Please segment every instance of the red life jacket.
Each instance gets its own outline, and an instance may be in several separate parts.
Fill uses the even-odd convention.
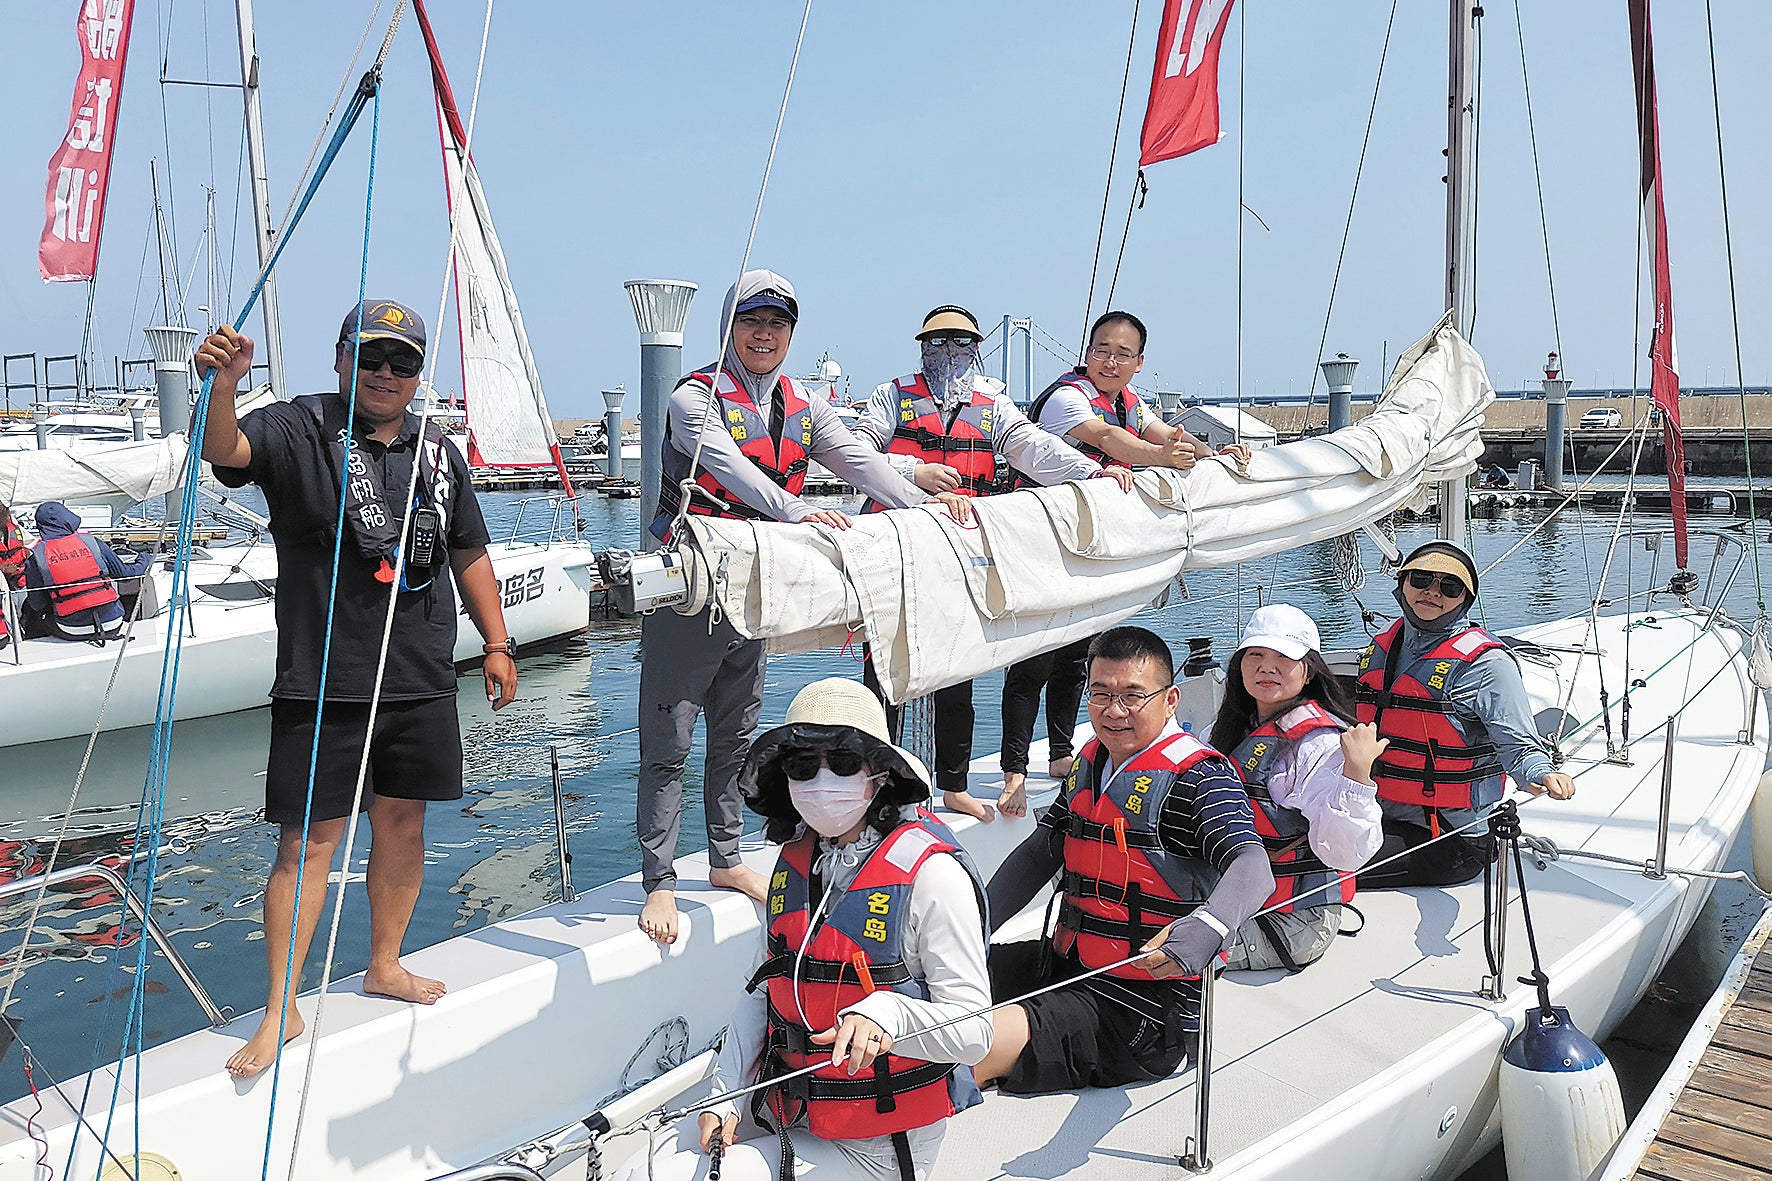
[[[1452,713],[1448,696],[1461,671],[1483,653],[1502,646],[1501,642],[1481,628],[1472,626],[1453,634],[1418,659],[1405,665],[1400,641],[1401,619],[1375,638],[1362,657],[1357,687],[1357,719],[1362,723],[1375,722],[1380,736],[1389,739],[1389,746],[1372,768],[1379,799],[1429,808],[1433,826],[1437,829],[1439,809],[1472,809],[1474,785],[1504,772],[1492,743],[1469,740],[1464,721]]]
[[[1075,953],[1085,968],[1102,968],[1135,954],[1160,928],[1202,906],[1220,875],[1203,861],[1175,855],[1160,846],[1157,829],[1162,802],[1180,775],[1203,760],[1224,757],[1184,732],[1160,741],[1117,772],[1104,791],[1098,785],[1108,756],[1097,738],[1087,742],[1065,788],[1069,817],[1064,836],[1063,896],[1053,940],[1059,954]],[[1149,981],[1156,979],[1137,965],[1122,965],[1107,974],[1127,979]]]
[[[1309,734],[1321,729],[1342,730],[1342,724],[1314,701],[1309,701],[1255,728],[1230,756],[1249,791],[1254,808],[1254,824],[1267,850],[1276,887],[1260,909],[1278,906],[1283,913],[1296,909],[1291,899],[1308,894],[1297,905],[1305,908],[1351,902],[1355,892],[1355,878],[1323,863],[1308,845],[1308,822],[1302,811],[1276,803],[1266,787],[1278,757]],[[1340,878],[1339,888],[1328,888]]]
[[[62,537],[42,539],[35,548],[50,579],[48,590],[55,616],[66,619],[76,613],[120,602],[113,583],[105,577],[96,557],[83,536],[75,534]]]
[[[959,472],[960,483],[956,491],[965,496],[986,496],[1007,490],[1006,473],[992,443],[995,396],[976,389],[949,422],[921,373],[895,379],[891,385],[897,401],[897,425],[886,450],[890,454],[911,456],[920,462],[945,464]],[[881,511],[884,507],[869,499],[864,511]]]
[[[14,565],[22,567],[16,577],[21,584],[23,579],[22,564],[29,556],[29,549],[23,543],[14,525],[9,524],[0,531],[0,569]],[[9,634],[7,619],[10,612],[17,609],[16,602],[0,605],[0,638]],[[0,595],[10,595],[15,579],[0,572]]]
[[[712,369],[694,372],[690,378],[714,387],[714,407],[741,453],[790,495],[798,496],[804,485],[812,442],[812,415],[809,402],[785,374],[778,379],[784,406],[778,435],[770,430],[771,406],[756,406],[743,383],[723,368],[716,377]],[[670,444],[671,432],[667,423],[661,467],[658,513],[650,528],[663,541],[681,506],[681,483],[689,474],[691,454]],[[688,509],[691,514],[751,520],[774,519],[743,502],[703,468],[698,468],[694,482],[719,501],[694,496]]]
[[[1141,438],[1148,424],[1142,400],[1135,400],[1128,406],[1125,389],[1112,397],[1100,392],[1082,369],[1075,369],[1054,381],[1033,401],[1028,416],[1038,424],[1046,404],[1059,389],[1068,387],[1076,389],[1084,394],[1098,419],[1126,430]],[[1074,437],[1067,437],[1067,442],[1106,468],[1131,466]]]
[[[893,1135],[932,1125],[983,1100],[968,1067],[888,1053],[876,1058],[869,1074],[850,1076],[846,1066],[830,1066],[830,1048],[811,1045],[809,1036],[837,1026],[841,1009],[882,988],[926,1000],[929,989],[903,962],[905,924],[912,884],[919,868],[934,853],[953,854],[970,873],[984,915],[984,884],[949,829],[931,814],[919,808],[917,816],[882,840],[806,941],[812,908],[823,900],[824,888],[811,871],[817,840],[809,833],[783,847],[770,883],[767,957],[747,988],[766,987],[768,1025],[762,1069],[765,1080],[823,1061],[825,1069],[760,1093],[752,1112],[762,1127],[777,1132],[805,1120],[812,1133],[828,1141]]]

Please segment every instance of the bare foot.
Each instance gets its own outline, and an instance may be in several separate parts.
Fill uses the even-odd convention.
[[[717,888],[734,890],[743,893],[759,903],[765,903],[768,895],[768,881],[763,875],[741,863],[729,868],[710,867],[709,884]]]
[[[1026,773],[1012,772],[1004,772],[1004,787],[997,804],[997,808],[1004,816],[1015,817],[1025,816],[1027,811],[1027,801],[1025,788],[1026,780]]]
[[[1062,780],[1068,776],[1076,763],[1074,757],[1068,757],[1063,759],[1054,760],[1049,763],[1049,773],[1053,778]]]
[[[237,1080],[253,1077],[272,1064],[276,1057],[279,1022],[277,1017],[267,1014],[260,1026],[244,1046],[227,1060],[226,1071]],[[305,1031],[305,1023],[292,1005],[284,1027],[284,1045]]]
[[[365,971],[364,990],[367,994],[384,996],[425,1005],[435,1004],[447,992],[443,981],[414,975],[397,962],[387,967],[371,966]]]
[[[992,808],[965,791],[943,791],[943,804],[947,809],[971,816],[986,824],[991,823],[996,817]]]
[[[672,888],[662,887],[648,893],[646,902],[639,917],[638,924],[643,931],[656,942],[665,945],[674,944],[678,933],[678,913]]]

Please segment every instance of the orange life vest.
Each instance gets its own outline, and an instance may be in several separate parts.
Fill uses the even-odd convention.
[[[778,434],[771,430],[769,405],[757,406],[744,385],[723,367],[716,376],[713,370],[696,371],[691,378],[713,387],[717,409],[729,434],[743,455],[790,495],[799,496],[804,484],[812,441],[812,415],[809,402],[785,374],[777,379],[784,406]],[[650,529],[660,540],[667,540],[670,526],[681,506],[681,482],[689,476],[690,454],[671,444],[671,433],[667,422],[661,469],[658,512]],[[688,509],[691,514],[753,520],[773,519],[743,502],[703,468],[695,473],[695,483],[718,500],[694,496]]]
[[[1355,891],[1355,878],[1323,863],[1308,845],[1308,821],[1301,811],[1278,804],[1266,788],[1277,758],[1307,735],[1321,729],[1342,730],[1342,724],[1314,701],[1309,701],[1257,727],[1237,746],[1231,757],[1254,803],[1254,824],[1267,850],[1276,888],[1260,908],[1265,911],[1276,906],[1285,913],[1296,909],[1292,899],[1305,895],[1296,906],[1307,908],[1352,901]]]
[[[965,496],[986,496],[1007,490],[1006,469],[992,443],[995,397],[975,388],[968,403],[960,407],[949,421],[920,373],[895,379],[891,387],[897,405],[896,428],[887,448],[889,454],[913,456],[918,462],[949,465],[959,473],[960,483],[956,491]],[[883,507],[870,499],[865,511],[880,511]]]
[[[1178,778],[1198,762],[1224,757],[1185,732],[1159,741],[1116,773],[1104,790],[1098,785],[1108,756],[1097,738],[1087,743],[1065,786],[1069,818],[1063,837],[1063,893],[1053,943],[1060,955],[1074,952],[1085,968],[1102,968],[1135,954],[1160,928],[1203,905],[1220,874],[1205,862],[1169,853],[1158,841],[1158,821],[1162,802]],[[1129,963],[1112,969],[1108,975],[1145,982],[1155,979],[1147,970]]]
[[[83,536],[76,534],[57,538],[45,538],[38,543],[36,551],[51,580],[47,589],[55,616],[61,618],[119,602],[119,597],[113,583],[105,577],[95,554]]]

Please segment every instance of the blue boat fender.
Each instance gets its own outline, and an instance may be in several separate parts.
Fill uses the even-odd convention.
[[[1573,1023],[1566,1008],[1558,1006],[1527,1009],[1523,1026],[1504,1049],[1500,1071],[1500,1101],[1507,1172],[1510,1181],[1584,1181],[1597,1175],[1627,1127],[1616,1073],[1602,1050]]]

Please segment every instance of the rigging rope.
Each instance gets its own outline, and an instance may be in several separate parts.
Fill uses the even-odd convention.
[[[1748,425],[1746,393],[1727,185],[1711,0],[1705,0],[1705,10],[1722,219],[1734,355],[1742,420],[1742,433],[1749,513],[1748,535],[1751,539],[1757,607],[1763,618],[1767,612],[1758,545],[1757,511]]]
[[[733,330],[733,315],[723,313],[719,339],[719,354],[715,362],[715,375],[709,382],[697,430],[697,440],[685,478],[681,483],[680,506],[669,528],[669,536],[676,538],[689,513],[694,497],[707,495],[695,479],[706,430],[718,398],[716,391],[719,370],[725,365],[725,355]],[[800,58],[814,0],[806,0],[793,51],[738,274],[740,279],[748,269],[752,250]],[[716,615],[710,610],[710,627]],[[648,523],[642,522],[642,529],[648,528]]]
[[[1082,330],[1082,339],[1078,349],[1079,358],[1088,346],[1088,334],[1093,312],[1093,298],[1097,280],[1114,173],[1134,51],[1138,18],[1142,0],[1134,0],[1132,18],[1128,38],[1125,63],[1110,148],[1109,159],[1091,271]],[[1142,169],[1139,183],[1134,185],[1135,194],[1142,181]],[[1124,236],[1120,247],[1123,255],[1125,241]],[[1131,216],[1130,206],[1128,212],[1128,230]],[[1119,268],[1116,262],[1116,279]]]
[[[1516,19],[1516,31],[1519,45],[1523,90],[1540,220],[1554,341],[1560,359],[1563,351],[1560,335],[1560,328],[1548,234],[1548,222],[1545,205],[1543,179],[1537,142],[1527,63],[1527,58],[1519,0],[1514,0],[1514,12]]]
[[[1376,110],[1399,0],[1392,0],[1390,11],[1382,44],[1359,158],[1352,188],[1317,352],[1317,365],[1313,366],[1307,400],[1313,395],[1325,349],[1328,332],[1351,231],[1351,227],[1375,118]]]

